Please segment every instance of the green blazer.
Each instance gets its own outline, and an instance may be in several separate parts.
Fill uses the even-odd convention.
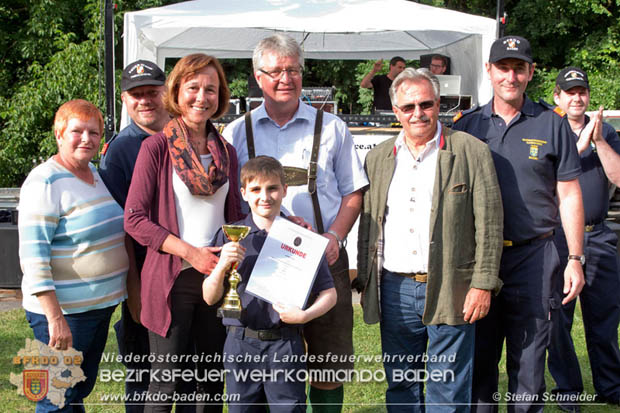
[[[487,145],[468,134],[444,127],[439,149],[431,210],[428,280],[423,324],[445,324],[454,325],[465,324],[462,311],[466,295],[471,287],[499,292],[502,283],[498,276],[503,240],[503,212],[500,191],[492,158]],[[362,302],[365,323],[375,323],[380,321],[380,289],[384,239],[383,228],[388,191],[395,167],[394,138],[386,141],[371,150],[366,157],[365,168],[370,184],[364,195],[358,235],[358,278],[355,284],[363,291]]]

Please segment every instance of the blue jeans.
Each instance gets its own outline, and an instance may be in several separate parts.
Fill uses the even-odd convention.
[[[426,284],[393,273],[384,269],[382,274],[381,293],[381,341],[388,386],[386,393],[386,404],[389,412],[425,412],[425,404],[432,405],[432,411],[451,412],[468,412],[471,399],[471,390],[473,370],[473,357],[475,330],[473,325],[423,325],[422,318],[425,304]],[[426,401],[424,395],[424,382],[426,382]]]
[[[78,383],[72,388],[67,389],[65,396],[65,405],[61,410],[46,398],[36,404],[36,413],[59,412],[85,412],[83,401],[90,393],[94,387],[97,378],[99,365],[106,342],[110,320],[116,306],[112,306],[103,309],[93,310],[81,313],[64,315],[73,337],[73,348],[83,353],[83,361],[80,366],[87,380]],[[26,311],[26,317],[34,333],[34,337],[45,344],[49,344],[49,334],[48,323],[45,315]]]

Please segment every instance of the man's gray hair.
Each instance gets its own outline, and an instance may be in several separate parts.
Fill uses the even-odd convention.
[[[440,100],[440,84],[437,78],[431,73],[429,69],[425,68],[413,69],[415,68],[406,68],[394,79],[389,90],[389,93],[392,105],[396,105],[396,93],[401,84],[405,81],[419,82],[420,81],[426,81],[430,83],[433,89],[436,101]]]
[[[303,51],[297,42],[290,36],[282,34],[275,34],[275,35],[262,39],[254,49],[252,61],[254,73],[263,67],[261,67],[261,61],[264,53],[268,51],[273,52],[282,57],[298,56],[299,64],[303,69],[304,62]]]

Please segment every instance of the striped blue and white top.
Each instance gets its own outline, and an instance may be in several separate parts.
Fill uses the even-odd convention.
[[[93,165],[89,164],[96,182],[91,185],[79,179],[51,158],[33,169],[22,186],[20,194],[19,215],[20,264],[24,275],[22,280],[23,306],[27,311],[44,314],[35,293],[55,290],[60,305],[64,314],[77,313],[116,305],[127,297],[126,280],[128,268],[128,259],[124,245],[123,210],[111,196]]]

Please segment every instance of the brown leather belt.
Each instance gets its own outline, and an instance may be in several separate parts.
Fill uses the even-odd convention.
[[[405,273],[395,272],[394,274],[400,275],[401,276],[406,277],[421,283],[425,283],[427,282],[428,274],[426,273]]]
[[[544,239],[549,237],[553,235],[553,231],[548,231],[550,232],[545,233],[533,238],[521,241],[517,241],[505,240],[503,242],[503,246],[506,247],[513,247],[526,245],[530,244],[535,241]]]

